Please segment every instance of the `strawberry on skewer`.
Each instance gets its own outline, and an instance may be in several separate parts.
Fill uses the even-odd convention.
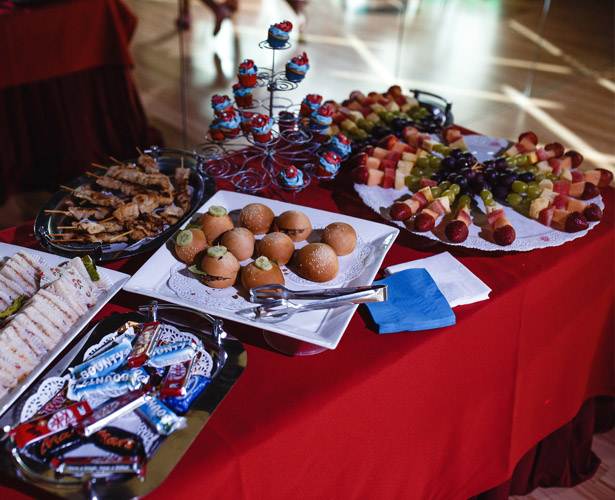
[[[483,189],[480,194],[480,196],[484,204],[490,231],[494,240],[498,245],[507,246],[513,243],[516,238],[516,233],[513,226],[507,218],[502,207],[495,202],[493,198],[493,194],[488,189]]]
[[[462,195],[458,200],[456,205],[456,215],[452,220],[448,222],[445,228],[445,234],[448,240],[453,243],[461,243],[467,239],[469,232],[469,227],[472,222],[470,210],[471,202],[471,198],[467,195]]]
[[[406,221],[433,200],[433,196],[430,187],[424,187],[415,193],[409,198],[405,200],[396,202],[391,206],[389,212],[392,219],[399,221]]]
[[[451,212],[450,206],[453,203],[460,191],[460,187],[455,184],[449,185],[431,187],[431,193],[434,198],[432,202],[415,215],[413,223],[414,230],[421,232],[426,232],[432,230],[435,226],[439,218],[448,214]]]

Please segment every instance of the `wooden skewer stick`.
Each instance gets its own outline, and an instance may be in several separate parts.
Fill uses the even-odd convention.
[[[123,165],[125,164],[112,156],[109,156],[110,159],[118,165]]]
[[[91,172],[86,172],[85,175],[98,179],[102,177],[103,176],[100,176]]]
[[[133,232],[132,230],[131,230],[124,233],[119,234],[109,239],[109,243],[110,242],[116,241],[115,240],[127,235]]]
[[[75,191],[75,189],[64,185],[60,185],[60,188],[67,191],[71,192]]]
[[[112,216],[110,217],[109,217],[105,219],[98,221],[99,223],[103,223],[108,222],[114,219],[116,217]]]
[[[77,229],[77,227],[73,226],[57,226],[57,229]],[[62,234],[64,233],[59,233]]]
[[[48,214],[55,214],[70,215],[70,213],[69,211],[57,210],[47,210],[47,209],[43,211]]]
[[[138,147],[136,147],[136,149],[139,154],[139,155],[143,155],[144,154],[142,150]]]
[[[93,167],[105,170],[107,170],[109,167],[96,163],[91,163],[91,167],[92,165]]]
[[[70,238],[68,239],[53,239],[51,240],[53,243],[57,243],[76,242],[84,242],[84,239],[82,238]]]

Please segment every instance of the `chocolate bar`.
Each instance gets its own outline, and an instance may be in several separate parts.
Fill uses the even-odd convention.
[[[158,368],[176,364],[189,360],[195,356],[197,351],[196,342],[187,340],[185,341],[179,341],[166,344],[161,344],[154,349],[147,365]]]
[[[149,375],[142,367],[130,370],[108,374],[101,377],[82,379],[73,379],[69,381],[67,394],[70,399],[75,400],[81,400],[89,395],[106,396],[118,396],[125,392],[137,389],[149,380]]]
[[[72,427],[48,436],[29,445],[24,449],[27,455],[42,462],[47,462],[52,458],[79,446],[83,443],[83,437]]]
[[[194,365],[199,356],[198,354],[197,356],[181,363],[178,363],[170,366],[163,380],[160,390],[160,397],[180,397],[186,395],[186,387]]]
[[[69,371],[73,377],[81,379],[99,377],[103,376],[119,368],[125,361],[131,351],[132,347],[131,343],[127,338],[123,338],[120,343],[114,347],[107,350],[94,357],[89,359],[74,367],[69,367]]]
[[[161,435],[167,436],[176,430],[185,427],[186,423],[185,418],[177,416],[174,412],[165,405],[157,398],[153,398],[138,408],[137,412],[144,420],[148,424]]]
[[[128,366],[133,368],[142,366],[148,360],[157,344],[160,336],[161,330],[159,322],[152,322],[143,324],[140,332],[134,340],[132,349],[128,357],[127,362]]]
[[[186,413],[194,401],[203,391],[211,381],[209,377],[198,375],[192,375],[190,378],[186,387],[186,394],[181,397],[167,397],[162,401],[177,414],[182,415]]]
[[[77,477],[81,477],[87,475],[94,477],[108,477],[115,474],[124,474],[135,475],[143,478],[145,475],[146,465],[144,457],[140,456],[110,456],[106,457],[74,457],[54,458],[51,462],[51,466],[57,475],[69,475]]]

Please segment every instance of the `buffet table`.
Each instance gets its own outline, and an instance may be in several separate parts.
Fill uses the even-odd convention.
[[[588,236],[559,247],[524,253],[484,253],[432,243],[402,232],[385,260],[384,267],[449,250],[493,290],[489,301],[456,308],[457,325],[443,330],[377,336],[364,309],[358,310],[337,350],[306,357],[287,357],[271,350],[263,340],[262,331],[227,323],[227,329],[246,344],[249,368],[177,467],[151,497],[192,497],[196,491],[205,498],[370,498],[420,498],[463,499],[486,492],[485,497],[504,498],[510,493],[524,493],[538,485],[571,485],[592,475],[599,462],[590,450],[596,416],[613,416],[612,399],[595,400],[595,396],[615,396],[614,355],[614,237],[613,190],[605,189],[605,218]],[[376,216],[355,196],[347,175],[340,176],[334,183],[315,186],[296,195],[296,203],[374,220]],[[0,241],[36,247],[30,225],[1,231]],[[148,299],[122,292],[98,316],[133,308]],[[148,256],[113,263],[109,266],[133,274]]]
[[[151,135],[131,73],[132,61],[128,45],[136,27],[136,18],[121,0],[66,0],[59,2],[50,2],[39,7],[9,7],[5,2],[0,9],[0,59],[2,63],[0,74],[0,143],[4,146],[0,161],[0,200],[13,192],[26,189],[56,189],[58,184],[79,174],[90,161],[106,159],[109,154],[122,156],[134,154],[134,146],[160,140]]]

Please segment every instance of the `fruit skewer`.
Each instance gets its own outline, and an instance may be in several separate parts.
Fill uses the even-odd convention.
[[[513,226],[507,218],[504,211],[503,207],[495,202],[493,195],[488,189],[482,189],[480,196],[485,206],[485,211],[488,223],[493,239],[498,245],[507,246],[513,243],[516,238],[516,233]]]
[[[458,198],[455,209],[455,215],[453,219],[449,221],[445,227],[445,234],[448,240],[453,243],[461,243],[467,239],[469,232],[469,227],[472,223],[472,220],[470,210],[472,200],[469,195],[463,195]]]
[[[431,194],[434,199],[414,216],[414,230],[421,232],[426,232],[432,230],[436,225],[438,221],[441,217],[445,216],[451,212],[451,206],[460,192],[460,187],[455,184],[450,185],[438,186],[430,188]]]

